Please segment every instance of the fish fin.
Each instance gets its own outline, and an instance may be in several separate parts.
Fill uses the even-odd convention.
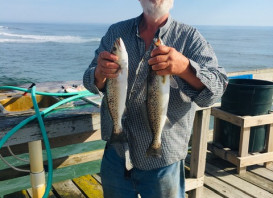
[[[175,89],[178,89],[178,85],[176,80],[175,79],[171,74],[170,76],[170,86]]]
[[[127,139],[124,132],[119,132],[121,133],[112,133],[110,140],[110,143],[123,143],[127,142]]]
[[[158,148],[154,148],[151,146],[147,149],[146,154],[147,156],[156,157],[157,158],[161,158],[162,156],[162,150],[161,146]]]

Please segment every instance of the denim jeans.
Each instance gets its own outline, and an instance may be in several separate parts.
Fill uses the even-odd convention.
[[[130,175],[125,176],[125,160],[119,157],[115,150],[111,145],[106,147],[101,166],[101,175],[102,185],[104,193],[104,198],[137,198],[139,193],[142,198],[185,198],[185,184],[184,165],[184,161],[180,161],[165,167],[147,171],[134,168],[130,171]]]

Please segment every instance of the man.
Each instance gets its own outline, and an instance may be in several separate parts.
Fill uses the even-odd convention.
[[[184,160],[186,156],[188,142],[190,138],[196,106],[208,106],[219,100],[223,93],[227,82],[227,78],[223,69],[219,67],[214,53],[211,47],[195,28],[177,22],[170,17],[169,12],[173,5],[173,0],[139,0],[143,8],[143,13],[138,17],[112,25],[102,39],[99,47],[95,53],[95,57],[84,75],[84,86],[93,93],[105,92],[106,79],[117,77],[119,66],[115,62],[118,57],[110,53],[114,41],[119,37],[123,39],[128,53],[129,61],[128,92],[126,103],[126,115],[123,121],[123,128],[128,140],[129,151],[134,168],[129,173],[125,168],[125,159],[126,146],[119,144],[109,144],[112,131],[112,123],[105,97],[103,98],[101,110],[101,130],[103,139],[108,141],[102,162],[101,171],[102,184],[105,198],[136,198],[138,193],[143,198],[180,198],[185,196]],[[162,157],[160,158],[146,156],[146,151],[152,139],[148,122],[146,105],[147,93],[147,78],[150,66],[159,75],[171,74],[179,85],[177,89],[171,88],[167,116],[170,123],[164,126],[162,137]],[[153,43],[159,38],[165,44],[155,48]]]

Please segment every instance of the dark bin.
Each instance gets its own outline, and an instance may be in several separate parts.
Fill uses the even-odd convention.
[[[273,82],[261,80],[247,79],[230,79],[226,90],[222,98],[221,103],[221,109],[230,113],[242,116],[251,116],[268,114],[272,107],[273,86]],[[224,147],[227,147],[233,150],[238,150],[239,146],[240,132],[240,127],[237,126],[225,121],[221,120],[220,123],[220,131],[222,131],[221,138],[221,142]],[[249,152],[260,152],[264,150],[265,146],[265,142],[267,127],[265,124],[264,126],[252,127],[251,129],[249,145]]]

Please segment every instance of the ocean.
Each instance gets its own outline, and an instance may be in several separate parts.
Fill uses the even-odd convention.
[[[19,85],[23,83],[36,82],[81,80],[84,72],[94,57],[94,51],[98,46],[102,37],[110,26],[106,24],[53,24],[9,23],[0,23],[0,86],[7,85]],[[225,68],[227,72],[249,70],[263,68],[273,68],[273,27],[243,27],[221,26],[195,26],[213,47],[218,58],[219,64]]]

